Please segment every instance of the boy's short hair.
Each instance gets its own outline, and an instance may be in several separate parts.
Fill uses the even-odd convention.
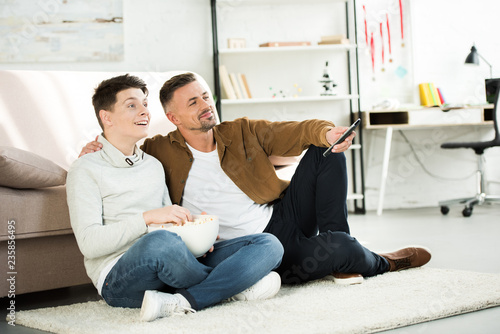
[[[159,95],[161,104],[166,114],[167,111],[167,106],[172,99],[173,95],[176,90],[185,86],[188,84],[197,80],[196,75],[190,72],[180,74],[173,77],[166,81],[160,90]]]
[[[131,88],[136,88],[141,89],[146,96],[148,95],[148,91],[146,83],[141,79],[132,75],[126,74],[102,81],[95,89],[92,101],[97,119],[101,128],[104,129],[102,122],[99,115],[99,110],[106,110],[111,111],[113,106],[116,102],[116,95],[122,91]]]

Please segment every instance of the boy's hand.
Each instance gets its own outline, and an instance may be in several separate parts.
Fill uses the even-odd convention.
[[[172,205],[161,208],[155,209],[148,211],[144,212],[143,215],[146,225],[157,224],[169,223],[173,223],[177,225],[183,225],[187,221],[192,221],[192,216],[188,209],[177,205]]]
[[[97,141],[98,137],[97,135],[95,141],[90,142],[84,147],[83,147],[81,152],[79,156],[77,157],[80,157],[88,153],[92,153],[98,151],[102,149],[102,144]]]

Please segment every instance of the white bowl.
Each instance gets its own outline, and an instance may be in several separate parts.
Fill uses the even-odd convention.
[[[151,224],[148,228],[148,232],[163,229],[173,232],[179,235],[186,245],[187,247],[195,257],[199,257],[207,253],[208,250],[213,246],[218,234],[219,228],[219,220],[217,216],[209,215],[193,215],[194,222],[189,222],[182,226],[179,226],[171,224]]]

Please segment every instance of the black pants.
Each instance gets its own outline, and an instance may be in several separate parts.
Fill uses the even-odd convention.
[[[273,234],[282,242],[285,252],[281,266],[277,269],[284,283],[298,283],[321,278],[333,272],[352,273],[358,273],[366,277],[372,276],[388,271],[389,265],[385,259],[362,246],[355,238],[351,238],[347,218],[347,176],[345,156],[343,153],[334,153],[325,158],[322,154],[325,149],[311,146],[306,153],[299,164],[284,197],[274,205],[274,211],[265,231]]]

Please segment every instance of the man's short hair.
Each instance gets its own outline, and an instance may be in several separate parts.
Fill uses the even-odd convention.
[[[146,83],[141,79],[132,75],[126,74],[102,81],[95,89],[92,101],[97,119],[102,129],[104,129],[102,122],[99,115],[99,110],[106,110],[111,111],[113,106],[116,102],[116,95],[122,91],[131,88],[141,89],[146,96],[148,95],[148,91]]]
[[[167,111],[167,106],[171,101],[176,90],[185,86],[188,84],[193,82],[197,80],[195,74],[189,72],[174,76],[165,82],[161,89],[159,93],[160,99],[161,104],[166,114]]]

